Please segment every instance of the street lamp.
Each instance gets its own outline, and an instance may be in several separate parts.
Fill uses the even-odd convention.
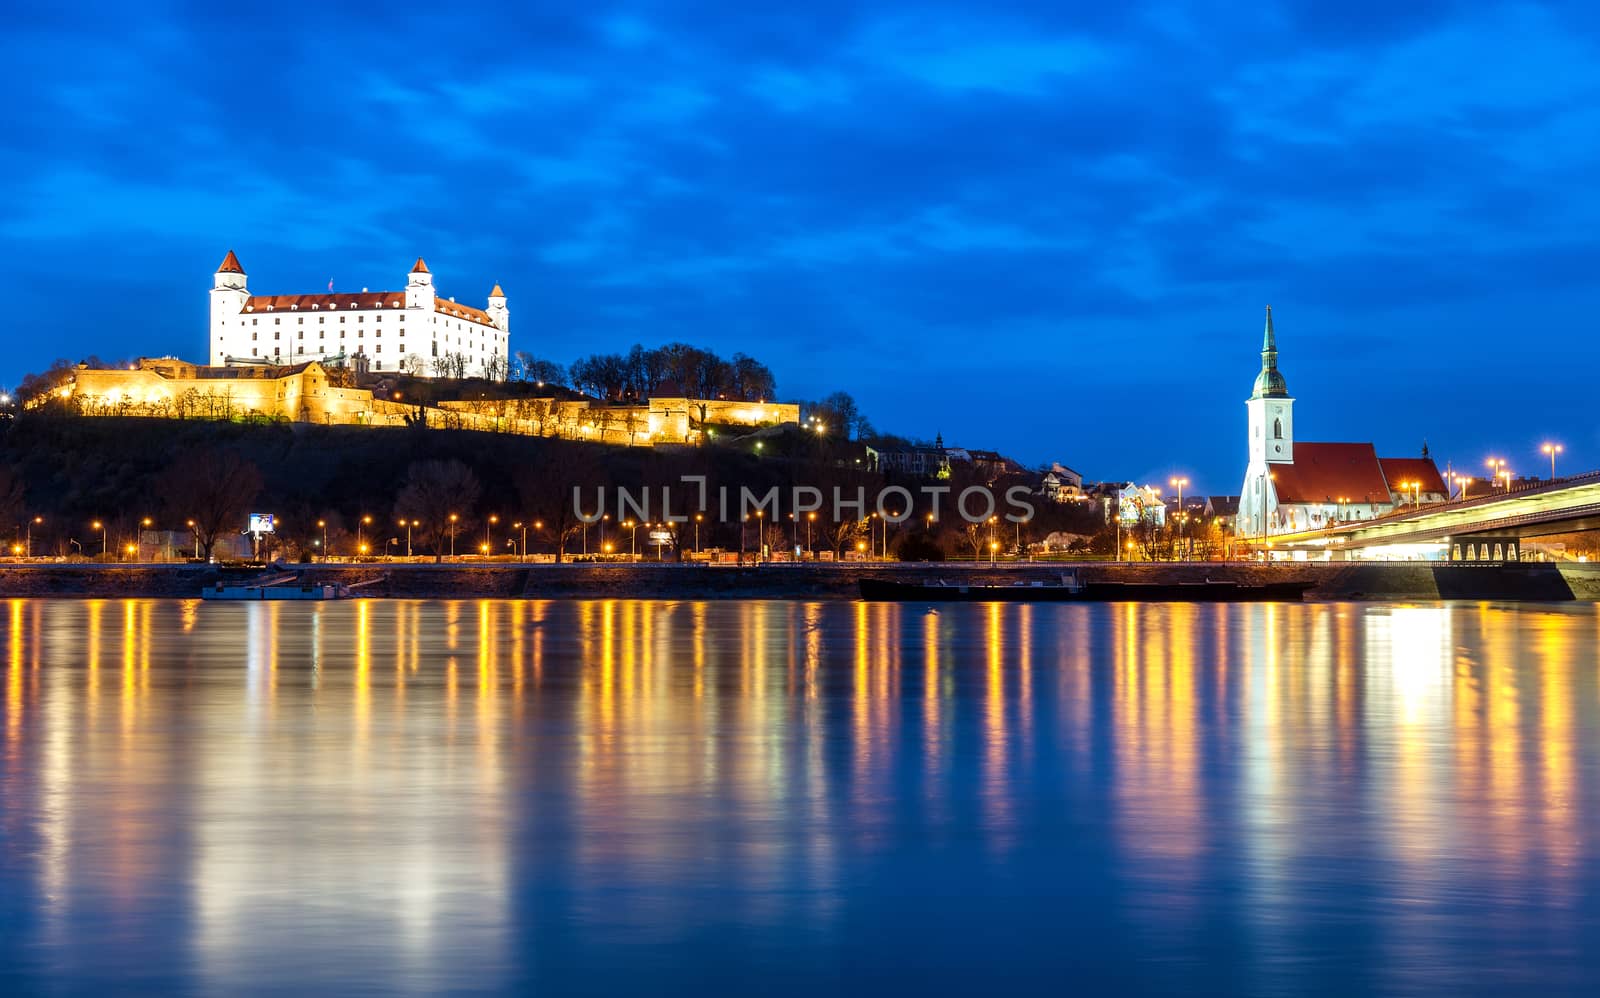
[[[194,541],[194,552],[193,556],[195,560],[199,560],[200,549],[197,525],[195,519],[189,519],[185,522],[191,530]]]
[[[1465,501],[1468,497],[1467,493],[1469,484],[1472,480],[1471,476],[1456,474],[1452,474],[1452,480],[1458,486],[1457,501]]]
[[[451,558],[455,558],[455,545],[456,525],[460,519],[457,513],[450,513],[449,518],[451,526],[449,531],[450,535],[450,554]]]
[[[409,560],[412,556],[412,529],[420,523],[415,519],[401,519],[398,523],[406,528],[406,556]]]
[[[365,554],[367,547],[364,542],[363,531],[364,526],[372,524],[372,517],[369,515],[363,515],[358,520],[358,543],[357,548],[359,554]]]
[[[1490,478],[1492,484],[1495,479],[1500,477],[1500,470],[1505,467],[1506,462],[1501,459],[1491,457],[1486,460],[1486,464],[1491,472]]]
[[[630,529],[630,560],[637,560],[636,537],[637,529],[639,525],[636,521],[629,519],[621,525]]]
[[[703,519],[703,514],[697,513],[695,516],[695,551],[697,555],[700,551],[700,535],[699,537],[700,524]]]
[[[101,554],[103,558],[107,552],[107,546],[106,527],[102,521],[96,520],[91,523],[92,529],[99,530],[102,534],[102,547]]]
[[[31,558],[31,537],[32,527],[37,524],[41,524],[45,521],[42,516],[35,516],[29,522],[27,530],[26,556]]]
[[[812,542],[812,525],[816,519],[816,511],[810,511],[807,516],[807,543],[806,545],[808,558],[813,555]]]
[[[1551,467],[1551,480],[1554,481],[1556,476],[1555,471],[1555,466],[1556,456],[1564,451],[1564,447],[1560,444],[1547,442],[1541,446],[1542,452],[1549,456]]]
[[[323,555],[324,561],[328,560],[326,522],[324,519],[318,519],[317,524],[321,531],[321,548]]]
[[[492,513],[487,520],[485,528],[485,540],[483,546],[483,551],[486,557],[489,550],[491,542],[490,533],[491,526],[498,523],[498,516]]]
[[[519,556],[521,560],[526,560],[526,541],[527,529],[525,523],[520,521],[513,522],[513,529],[518,529],[521,533],[521,543]]]

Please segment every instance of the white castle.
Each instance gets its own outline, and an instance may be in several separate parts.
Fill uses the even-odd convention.
[[[343,361],[360,370],[440,376],[505,379],[508,365],[509,314],[506,296],[496,283],[483,310],[434,295],[433,276],[420,257],[412,269],[404,291],[337,292],[291,295],[254,295],[247,288],[247,275],[231,249],[217,270],[211,291],[209,353],[212,366],[294,365],[312,361]]]

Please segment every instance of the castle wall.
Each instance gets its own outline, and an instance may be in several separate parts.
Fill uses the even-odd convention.
[[[586,400],[525,398],[447,401],[421,408],[409,402],[375,398],[369,389],[340,387],[321,364],[313,362],[290,372],[268,367],[203,368],[173,358],[142,359],[134,370],[78,369],[68,397],[80,414],[216,419],[254,418],[331,425],[404,426],[420,413],[429,427],[580,439],[629,446],[695,442],[702,422],[752,426],[799,422],[798,405],[678,398],[653,399],[639,405],[613,405]]]

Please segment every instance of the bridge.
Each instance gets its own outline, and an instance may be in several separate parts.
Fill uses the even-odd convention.
[[[1331,549],[1336,559],[1340,552],[1387,546],[1442,543],[1479,536],[1528,538],[1560,533],[1600,529],[1600,470],[1504,490],[1498,489],[1481,496],[1401,509],[1374,519],[1344,522],[1318,530],[1240,538],[1249,547],[1303,552],[1318,557]]]

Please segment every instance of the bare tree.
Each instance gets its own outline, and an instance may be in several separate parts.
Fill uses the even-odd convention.
[[[526,515],[543,525],[542,533],[555,541],[556,562],[564,561],[567,542],[583,531],[584,525],[577,515],[576,503],[578,490],[582,488],[588,504],[593,502],[594,490],[604,484],[604,472],[594,448],[569,446],[545,447],[537,460],[520,466],[515,473],[515,483]],[[585,515],[593,508],[586,504]]]
[[[191,521],[205,560],[209,561],[218,538],[225,532],[243,531],[245,518],[262,487],[262,477],[258,468],[235,450],[207,447],[180,457],[159,479],[158,489],[173,521]]]
[[[466,517],[479,498],[481,487],[475,474],[462,462],[452,459],[414,462],[409,466],[406,479],[396,500],[395,512],[400,518],[416,522],[414,532],[424,543],[432,546],[436,562],[443,560],[443,546],[467,527]]]

